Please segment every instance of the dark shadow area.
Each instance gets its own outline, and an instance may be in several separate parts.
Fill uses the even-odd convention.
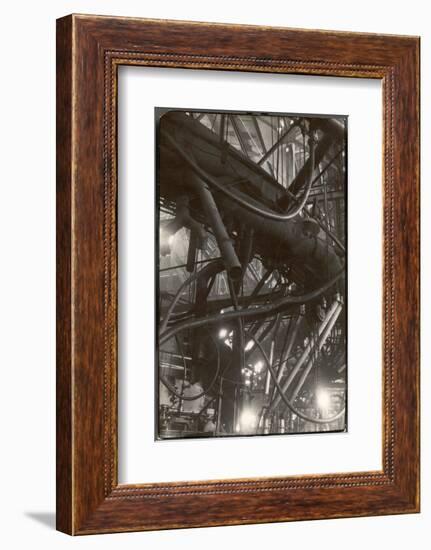
[[[43,525],[52,529],[55,529],[56,517],[54,512],[25,512],[25,516],[32,519],[37,522]]]

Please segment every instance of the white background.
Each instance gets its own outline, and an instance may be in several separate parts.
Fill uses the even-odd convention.
[[[381,348],[382,214],[382,89],[380,81],[279,75],[243,74],[209,71],[202,72],[142,67],[121,67],[119,75],[119,345],[119,481],[128,483],[214,479],[378,470],[382,469],[381,450],[381,379]],[[203,439],[197,440],[154,441],[154,293],[154,139],[154,109],[155,105],[186,108],[278,111],[288,110],[299,113],[348,114],[348,187],[349,201],[348,224],[349,250],[348,289],[348,373],[349,391],[348,411],[349,433],[319,434],[293,436]],[[367,211],[367,223],[363,224],[363,214]]]
[[[55,156],[55,18],[71,12],[95,13],[346,30],[422,35],[422,95],[423,153],[431,150],[430,97],[431,35],[427,2],[416,0],[406,2],[364,0],[358,4],[335,0],[288,3],[271,1],[251,3],[220,0],[216,2],[159,0],[151,4],[129,0],[27,2],[17,1],[3,5],[0,36],[2,41],[2,77],[0,110],[1,144],[1,251],[2,265],[0,290],[2,365],[2,379],[0,401],[1,435],[1,545],[6,548],[30,548],[61,549],[67,547],[92,548],[213,548],[242,546],[252,549],[278,545],[308,548],[342,548],[345,543],[350,550],[383,545],[394,550],[414,546],[419,549],[427,547],[431,519],[430,436],[431,402],[429,398],[431,349],[431,294],[428,282],[431,278],[430,244],[431,173],[427,155],[423,154],[422,237],[424,256],[422,264],[423,297],[422,320],[422,377],[423,395],[422,418],[423,434],[422,515],[351,519],[163,532],[97,536],[73,539],[54,531],[54,391],[55,373],[54,332]]]

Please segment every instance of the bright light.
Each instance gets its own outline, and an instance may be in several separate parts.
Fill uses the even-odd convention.
[[[254,366],[254,369],[256,373],[260,373],[262,371],[263,367],[264,366],[263,361],[257,361]]]
[[[224,339],[226,338],[228,334],[228,330],[224,328],[220,329],[219,333],[219,337],[220,339]]]
[[[245,347],[245,351],[250,351],[254,346],[254,342],[253,340],[249,340],[246,345]]]
[[[330,396],[327,390],[326,390],[322,388],[317,390],[316,395],[316,402],[319,409],[323,410],[327,410],[330,406]]]
[[[169,231],[165,229],[161,229],[160,232],[160,244],[162,249],[165,249],[165,253],[161,255],[165,255],[169,254],[174,241],[175,235],[170,233]]]
[[[241,430],[246,431],[253,430],[255,427],[257,419],[255,414],[250,410],[249,409],[245,409],[242,413],[240,419]]]
[[[171,233],[165,228],[160,230],[160,256],[165,257],[165,256],[169,256],[171,254],[172,246],[174,239],[174,235]]]

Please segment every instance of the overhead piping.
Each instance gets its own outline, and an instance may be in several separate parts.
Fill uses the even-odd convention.
[[[307,415],[298,410],[287,398],[284,393],[279,383],[275,372],[265,351],[259,341],[253,337],[253,339],[260,351],[262,356],[266,363],[269,371],[272,377],[277,390],[281,397],[284,402],[289,409],[300,418],[306,421],[318,424],[327,424],[333,422],[342,417],[345,413],[345,407],[343,407],[341,411],[331,417],[322,419],[314,418]]]
[[[284,383],[282,387],[283,393],[286,393],[292,382],[303,365],[308,358],[314,347],[315,342],[311,339],[298,360],[295,366],[289,374],[287,379]],[[321,323],[318,329],[318,337],[320,338],[322,334],[337,312],[337,310],[341,309],[341,305],[336,299],[332,305],[324,319]],[[281,399],[279,394],[274,400],[271,406],[272,410],[278,405]]]
[[[303,209],[308,199],[309,194],[311,190],[313,178],[312,177],[313,171],[309,167],[310,173],[309,180],[307,188],[299,205],[293,212],[286,214],[281,214],[265,209],[259,207],[240,197],[228,188],[221,184],[203,170],[199,166],[190,155],[183,150],[170,135],[166,134],[165,138],[174,149],[189,166],[205,183],[221,192],[246,209],[263,217],[277,221],[287,221],[297,216],[299,212]],[[314,154],[311,158],[314,159]]]
[[[183,322],[168,330],[165,330],[165,324],[160,327],[164,329],[160,331],[160,345],[182,330],[185,330],[215,323],[222,321],[229,321],[240,317],[244,318],[251,317],[258,315],[266,315],[277,312],[287,306],[293,304],[302,304],[308,302],[317,298],[332,287],[344,274],[344,266],[338,273],[322,286],[308,293],[298,296],[290,296],[279,299],[275,303],[262,306],[258,308],[251,308],[235,311],[231,311],[224,313],[191,320]],[[187,281],[191,282],[190,277]]]

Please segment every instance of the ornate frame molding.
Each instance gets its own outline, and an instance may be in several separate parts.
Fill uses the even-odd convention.
[[[419,109],[419,43],[418,38],[255,27],[82,16],[71,16],[58,20],[58,123],[57,162],[58,216],[58,423],[57,433],[58,529],[72,534],[305,519],[413,512],[419,509],[418,373],[419,359],[418,263]],[[119,65],[128,65],[340,76],[381,79],[383,83],[384,123],[384,181],[383,352],[383,471],[200,482],[119,485],[117,475],[117,255],[116,224],[117,168],[117,70]],[[219,51],[218,46],[197,46],[204,41],[216,43],[221,36],[230,43]],[[256,37],[266,35],[266,46],[256,46]],[[225,496],[237,503],[227,513]],[[276,58],[268,56],[268,44],[278,53]],[[189,35],[195,37],[186,44],[180,38]],[[320,52],[321,59],[314,59],[315,50]]]

